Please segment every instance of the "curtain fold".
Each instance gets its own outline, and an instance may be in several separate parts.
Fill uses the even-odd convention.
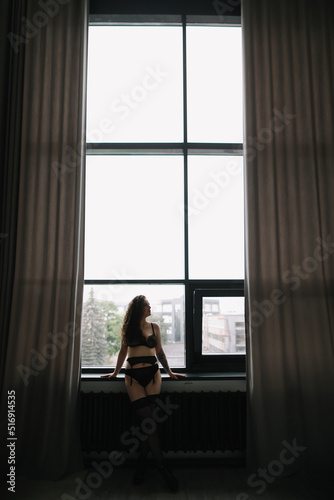
[[[20,19],[25,16],[26,1],[22,0],[11,5],[7,2],[3,2],[0,6],[0,61],[1,65],[0,90],[0,199],[1,206],[0,217],[0,312],[0,332],[7,332],[10,316],[13,278],[15,265],[15,253],[18,199],[20,148],[22,108],[23,100],[23,85],[24,49],[17,53],[13,51],[6,34],[13,32],[18,32],[20,28]],[[7,341],[7,335],[1,334],[0,339],[1,344],[0,355],[0,388],[2,385],[4,372]]]
[[[82,467],[77,406],[80,381],[80,330],[83,284],[84,176],[85,156],[84,152],[86,63],[88,18],[87,2],[78,0],[48,2],[28,1],[25,16],[19,19],[17,37],[7,37],[11,47],[13,58],[24,51],[22,117],[20,130],[15,131],[20,147],[20,159],[17,166],[18,186],[16,245],[14,258],[15,262],[9,324],[7,331],[3,373],[2,400],[7,402],[7,391],[15,391],[16,409],[16,450],[17,474],[54,479]],[[6,419],[7,408],[3,408],[2,421]],[[7,164],[8,170],[17,167]]]
[[[281,462],[280,475],[299,469],[325,472],[331,469],[334,444],[333,418],[334,402],[334,206],[332,197],[334,144],[334,89],[334,33],[332,27],[334,4],[326,1],[292,0],[243,0],[242,15],[244,54],[246,181],[246,302],[248,365],[248,467],[253,471],[289,455],[289,463]]]

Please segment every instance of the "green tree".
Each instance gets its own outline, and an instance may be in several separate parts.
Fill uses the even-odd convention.
[[[95,298],[93,289],[91,289],[87,300],[83,305],[82,328],[82,366],[101,366],[106,364],[107,347],[106,332],[107,334],[106,322],[101,308],[98,302]]]
[[[124,316],[123,314],[119,314],[117,306],[111,301],[101,301],[100,306],[104,316],[106,323],[107,333],[106,331],[106,336],[108,347],[108,353],[111,357],[119,352],[121,345],[121,330]]]

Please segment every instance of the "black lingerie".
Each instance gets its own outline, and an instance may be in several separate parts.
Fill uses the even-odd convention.
[[[153,324],[151,323],[153,334],[146,338],[143,335],[142,341],[141,339],[138,343],[132,344],[128,344],[128,347],[133,347],[142,346],[150,348],[152,348],[156,347],[157,343],[157,339],[155,335]]]
[[[131,365],[131,369],[125,369],[125,374],[130,376],[131,380],[130,385],[132,385],[132,381],[133,377],[136,381],[137,380],[144,388],[152,379],[155,384],[155,375],[159,368],[158,365],[157,360],[155,356],[141,356],[137,357],[131,357],[126,360]],[[153,366],[149,366],[137,368],[134,369],[133,366],[140,363],[148,363]]]

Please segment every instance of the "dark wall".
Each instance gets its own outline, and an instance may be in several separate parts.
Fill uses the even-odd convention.
[[[217,5],[218,9],[223,9],[226,15],[240,16],[241,8],[241,1],[235,0],[228,0],[217,2],[216,5],[213,1],[203,0],[147,0],[143,1],[133,0],[90,0],[90,14],[100,14],[181,14],[186,13],[190,15],[217,15],[217,11],[214,6]]]

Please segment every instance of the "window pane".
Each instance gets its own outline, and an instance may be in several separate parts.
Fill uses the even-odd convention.
[[[151,304],[153,314],[147,319],[159,324],[162,335],[163,345],[170,367],[176,368],[185,367],[184,350],[185,352],[184,325],[184,285],[134,285],[117,284],[113,285],[85,285],[84,290],[84,300],[82,326],[82,366],[115,366],[117,357],[120,347],[120,333],[125,311],[129,302],[137,295],[145,295]]]
[[[188,200],[189,236],[189,275],[191,279],[244,279],[244,215],[243,192],[243,167],[242,156],[189,156],[188,180],[189,186]]]
[[[181,209],[183,197],[183,159],[179,156],[139,156],[87,156],[86,193],[85,260],[85,279],[179,279],[184,277],[184,230],[183,213]]]
[[[208,142],[243,143],[242,94],[242,62],[241,27],[222,27],[192,26],[187,28],[187,86],[188,142]]]
[[[220,354],[224,353],[231,354],[236,353],[240,354],[245,353],[245,329],[244,306],[244,297],[203,297],[202,302],[203,319],[202,332],[202,354]]]
[[[87,100],[87,142],[179,142],[183,140],[183,131],[182,118],[183,114],[182,65],[182,27],[175,26],[90,26],[89,33]]]

